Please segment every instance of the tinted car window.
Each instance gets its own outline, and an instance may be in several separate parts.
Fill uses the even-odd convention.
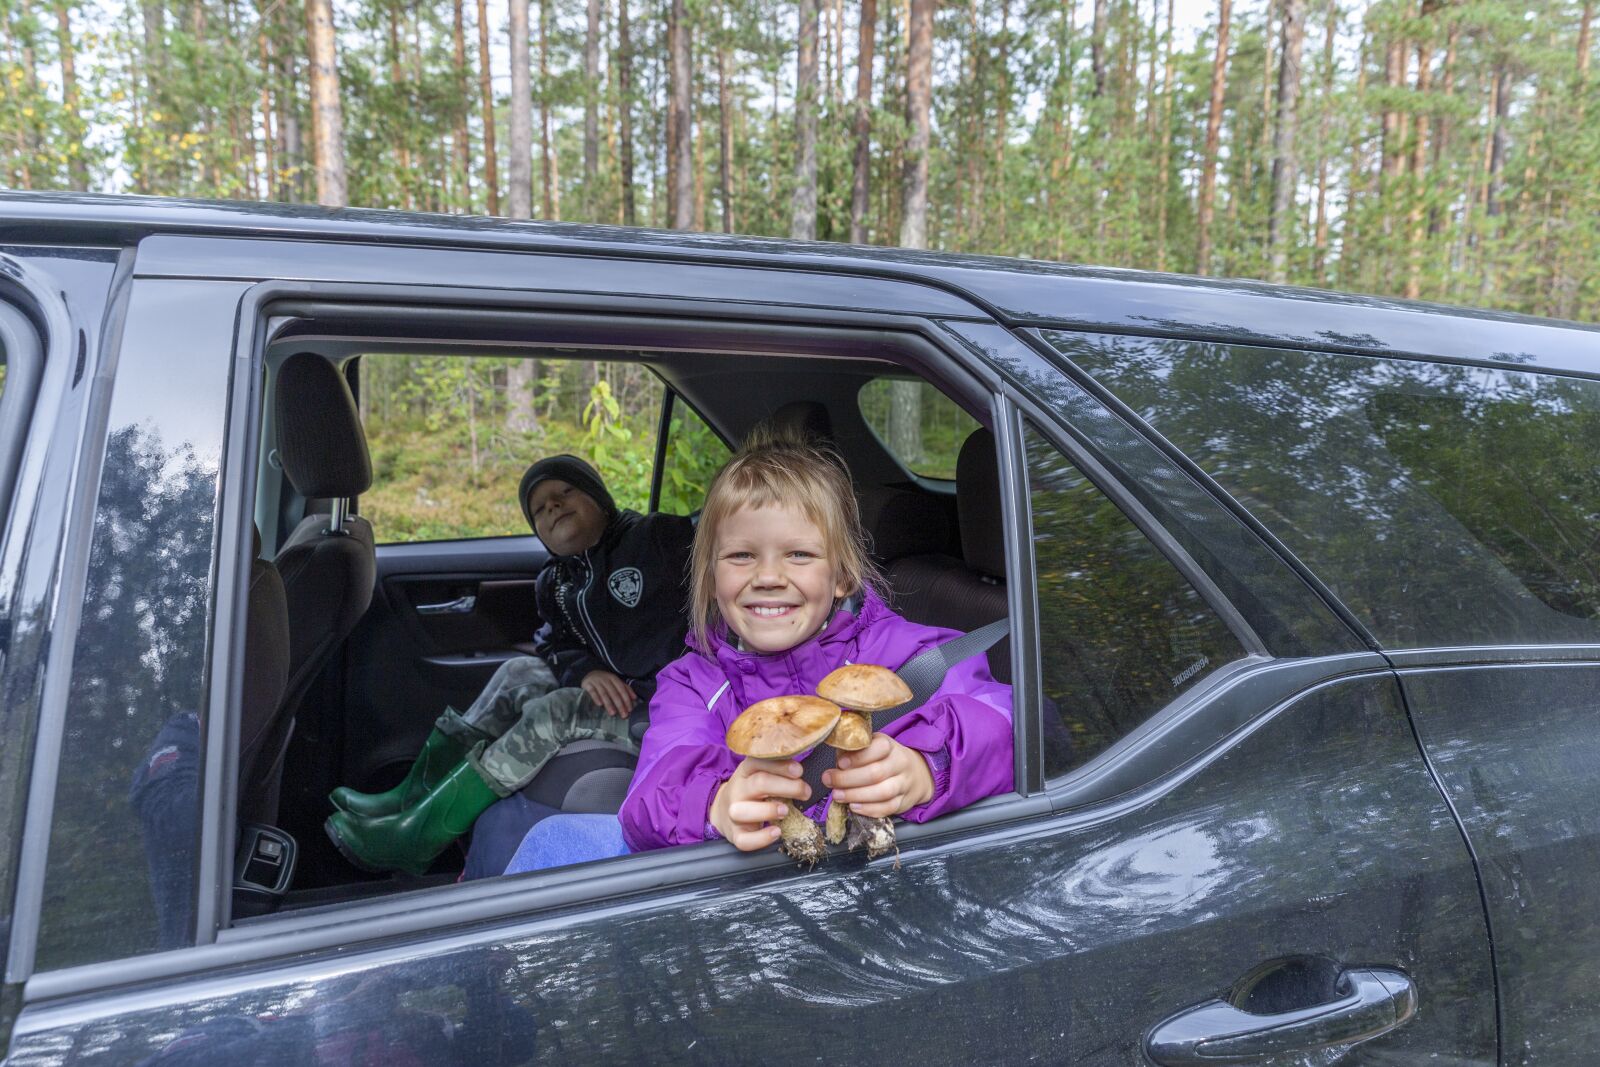
[[[373,465],[373,484],[360,500],[360,513],[371,523],[378,544],[528,535],[529,530],[516,493],[527,464],[544,455],[571,453],[588,460],[601,472],[619,507],[645,510],[664,390],[659,378],[640,362],[381,353],[361,357],[363,418]]]
[[[953,481],[960,446],[978,426],[977,421],[931,384],[915,379],[878,378],[865,385],[858,394],[858,404],[863,417],[885,446],[906,468],[919,476]]]
[[[729,449],[695,410],[680,397],[674,395],[667,432],[667,446],[664,452],[659,510],[672,514],[689,515],[701,510],[710,482],[729,456]]]
[[[108,426],[77,640],[74,651],[46,870],[36,965],[40,970],[96,962],[190,943],[203,745],[199,714],[203,710],[208,618],[212,596],[213,540],[229,359],[239,286],[229,283],[140,281],[134,286]]]
[[[1123,399],[1242,502],[1318,574],[1383,643],[1389,647],[1600,641],[1600,576],[1594,550],[1600,542],[1600,383],[1520,371],[1134,338],[1087,338],[1058,334],[1050,340]]]
[[[1240,643],[1184,577],[1104,494],[1030,425],[1026,437],[1040,620],[1040,639],[1047,710],[1045,771],[1054,777],[1083,764],[1221,666],[1245,654]]]

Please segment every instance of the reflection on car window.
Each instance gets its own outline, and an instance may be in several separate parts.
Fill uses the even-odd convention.
[[[543,456],[567,452],[588,460],[601,472],[619,507],[646,510],[663,387],[657,376],[641,363],[445,355],[368,354],[361,361],[361,400],[373,469],[373,485],[359,503],[380,544],[529,534],[516,493],[526,465]]]
[[[1387,646],[1410,648],[1442,645],[1600,641],[1600,577],[1594,549],[1600,546],[1600,383],[1520,371],[1130,338],[1052,338],[1198,463],[1280,537]]]
[[[135,283],[110,414],[67,699],[46,866],[36,965],[41,971],[184,946],[192,941],[203,751],[202,723],[214,570],[213,551],[228,368],[226,359],[186,362],[185,389],[170,389],[171,353],[184,344],[225,346],[232,337],[234,306],[196,293],[212,282]]]
[[[889,451],[909,470],[922,477],[950,480],[955,478],[956,462],[961,445],[980,424],[949,398],[924,380],[880,378],[867,383],[858,394],[858,403],[863,417]]]
[[[1040,618],[1040,643],[1047,706],[1045,720],[1046,774],[1054,777],[1083,764],[1217,668],[1245,654],[1238,641],[1178,570],[1162,556],[1131,521],[1030,425],[1026,435]]]
[[[659,510],[675,515],[688,515],[700,511],[711,480],[728,458],[729,448],[681,397],[674,397],[668,431],[668,441],[664,461]]]

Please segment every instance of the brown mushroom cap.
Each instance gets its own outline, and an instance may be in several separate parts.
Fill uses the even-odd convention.
[[[826,738],[826,743],[842,751],[855,751],[865,748],[871,742],[872,728],[867,716],[856,711],[844,710],[840,715],[837,723]]]
[[[851,664],[836,669],[825,677],[817,687],[817,695],[847,708],[868,713],[890,709],[911,700],[913,695],[906,683],[892,671],[885,667],[869,664]]]
[[[751,705],[727,728],[726,739],[729,748],[737,754],[764,759],[788,758],[815,746],[832,731],[841,714],[841,708],[829,700],[809,695],[790,695],[770,698]]]

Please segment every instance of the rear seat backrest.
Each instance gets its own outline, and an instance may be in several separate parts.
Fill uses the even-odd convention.
[[[921,554],[893,560],[886,570],[896,609],[911,621],[968,632],[1004,616],[1009,608],[1005,583],[1005,555],[997,458],[993,434],[982,427],[971,434],[963,444],[957,463],[957,511],[963,559],[943,554]],[[993,647],[988,655],[992,675],[999,681],[1010,682],[1009,638]]]

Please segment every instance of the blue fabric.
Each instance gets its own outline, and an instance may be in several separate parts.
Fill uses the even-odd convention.
[[[575,864],[627,854],[629,850],[623,840],[621,826],[616,816],[607,814],[562,814],[539,822],[529,831],[503,873],[512,874]]]
[[[503,872],[532,827],[552,816],[560,814],[559,809],[530,799],[519,792],[494,803],[474,824],[462,881],[497,876]]]

